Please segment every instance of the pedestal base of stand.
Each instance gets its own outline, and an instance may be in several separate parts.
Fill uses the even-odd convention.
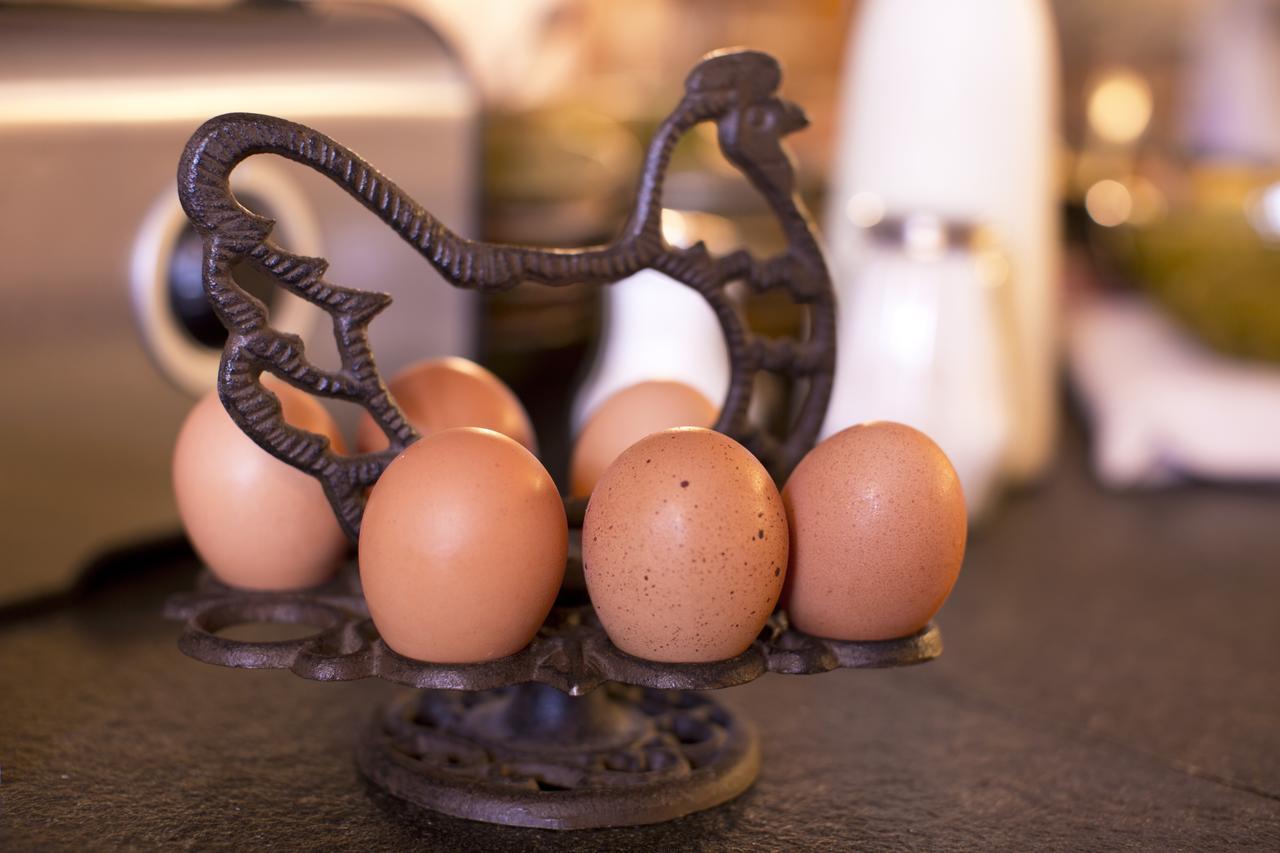
[[[478,692],[435,690],[412,693],[380,712],[361,741],[357,756],[361,772],[375,785],[410,803],[457,817],[493,823],[557,829],[597,828],[662,822],[724,803],[742,793],[755,780],[760,766],[757,736],[749,725],[701,694],[682,691],[655,691],[610,684],[577,698],[541,684],[527,684],[501,690]]]

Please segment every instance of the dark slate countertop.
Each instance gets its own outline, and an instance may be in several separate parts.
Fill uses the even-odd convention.
[[[918,668],[791,677],[772,675],[719,696],[756,723],[762,733],[764,768],[754,788],[724,807],[658,826],[568,833],[494,827],[412,810],[367,789],[355,770],[351,747],[373,708],[396,690],[383,683],[317,684],[284,673],[222,670],[185,659],[175,648],[178,626],[162,621],[159,610],[167,593],[190,588],[197,566],[183,547],[161,545],[103,564],[78,594],[0,613],[0,847],[7,850],[186,849],[512,850],[1149,849],[1153,850],[1280,849],[1280,489],[1197,486],[1140,495],[1110,495],[1091,482],[1079,436],[1069,433],[1056,468],[1042,487],[1014,498],[973,540],[958,588],[939,618],[947,647],[942,659]]]

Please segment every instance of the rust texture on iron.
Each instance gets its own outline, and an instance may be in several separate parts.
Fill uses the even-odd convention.
[[[655,269],[698,291],[715,311],[727,342],[731,381],[715,427],[746,445],[780,483],[815,441],[830,396],[835,362],[835,304],[831,282],[810,218],[796,191],[795,173],[782,137],[807,125],[802,109],[777,95],[782,73],[775,59],[758,51],[732,50],[709,54],[688,75],[682,100],[659,127],[647,150],[634,209],[620,234],[606,245],[573,249],[543,249],[483,243],[459,237],[360,156],[316,130],[277,117],[232,113],[211,119],[197,130],[184,150],[177,173],[180,202],[203,241],[203,283],[210,302],[229,333],[216,382],[222,402],[241,429],[274,456],[320,480],[343,527],[353,539],[358,535],[366,491],[395,457],[419,437],[389,395],[370,348],[367,324],[392,301],[386,294],[346,288],[326,280],[326,260],[295,255],[272,240],[273,221],[244,208],[230,191],[230,172],[250,155],[271,154],[294,160],[324,174],[394,230],[455,286],[494,293],[527,281],[553,286],[580,283],[607,285],[643,269]],[[661,233],[662,188],[677,141],[702,122],[714,122],[721,151],[766,200],[788,244],[783,253],[760,260],[744,250],[714,257],[703,244],[675,249]],[[264,370],[311,394],[355,403],[366,409],[389,438],[390,446],[379,453],[336,454],[325,437],[286,424],[277,398],[259,381]],[[271,327],[266,306],[235,284],[231,270],[239,263],[250,263],[285,289],[330,313],[341,363],[337,370],[324,370],[308,359],[301,338]],[[726,289],[739,280],[758,292],[778,288],[809,309],[804,340],[764,338],[752,332]],[[803,397],[785,432],[775,435],[752,424],[747,417],[756,376],[762,370],[798,379]]]

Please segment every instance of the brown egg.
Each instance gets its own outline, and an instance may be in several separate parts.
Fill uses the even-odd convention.
[[[360,576],[371,616],[387,645],[405,657],[443,663],[479,662],[511,655],[530,643],[549,613],[562,582],[566,566],[568,535],[565,511],[555,485],[543,466],[528,450],[504,435],[485,429],[463,428],[442,431],[416,442],[392,462],[374,486],[364,513],[359,544]]]
[[[649,435],[623,452],[601,479],[588,504],[583,530],[584,569],[591,601],[611,641],[625,652],[651,660],[671,662],[715,661],[734,657],[748,649],[772,613],[783,585],[788,552],[785,510],[777,490],[765,469],[750,452],[725,435],[707,429],[680,428]]]
[[[944,452],[926,435],[900,423],[874,422],[852,427],[832,436],[805,455],[783,490],[791,537],[791,560],[784,602],[793,626],[812,635],[844,640],[882,640],[908,636],[922,629],[943,605],[957,579],[963,559],[967,532],[966,508],[958,476]]]
[[[645,436],[666,429],[685,426],[709,428],[717,421],[718,409],[706,397],[690,386],[675,381],[649,381],[630,386],[614,394],[601,403],[585,424],[577,440],[571,463],[571,492],[574,497],[588,497],[603,473],[622,452]]]
[[[490,429],[506,435],[536,454],[537,444],[531,422],[521,403],[511,390],[490,371],[464,358],[448,357],[419,362],[398,373],[388,384],[388,389],[407,419],[424,437],[450,428],[471,426]],[[359,421],[356,445],[364,453],[383,449],[390,443],[367,411]]]
[[[270,456],[237,427],[213,391],[195,405],[180,428],[173,459],[173,481],[179,514],[194,549],[217,578],[230,585],[256,590],[287,590],[315,586],[330,577],[344,558],[348,545],[318,480]],[[312,397],[277,380],[264,379],[264,384],[280,399],[286,421],[296,427],[327,436],[339,453],[343,450],[337,426],[323,406]]]

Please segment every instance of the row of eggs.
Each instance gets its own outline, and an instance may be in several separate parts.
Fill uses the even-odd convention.
[[[840,640],[883,640],[909,635],[925,626],[947,598],[961,567],[966,535],[964,500],[953,467],[936,444],[910,426],[881,422],[852,427],[820,443],[799,463],[781,494],[757,458],[734,440],[708,428],[717,412],[698,392],[674,382],[648,382],[623,390],[599,406],[579,435],[572,460],[571,493],[589,499],[582,531],[584,573],[590,599],[611,641],[626,653],[661,662],[693,662],[729,659],[748,649],[780,602],[799,631]],[[441,663],[479,662],[511,655],[530,643],[552,608],[564,578],[569,532],[562,498],[537,456],[532,426],[515,396],[492,374],[464,359],[423,362],[392,380],[388,389],[423,437],[394,460],[370,492],[358,544],[359,572],[371,617],[388,647],[408,658]],[[180,430],[174,458],[174,481],[180,515],[195,549],[217,578],[233,586],[262,590],[300,589],[324,582],[344,560],[348,547],[317,481],[266,454],[235,426],[214,393],[199,401]],[[315,398],[264,375],[289,424],[329,437],[336,451],[346,452],[336,424]],[[384,448],[387,440],[369,418],[356,434],[360,450]]]

